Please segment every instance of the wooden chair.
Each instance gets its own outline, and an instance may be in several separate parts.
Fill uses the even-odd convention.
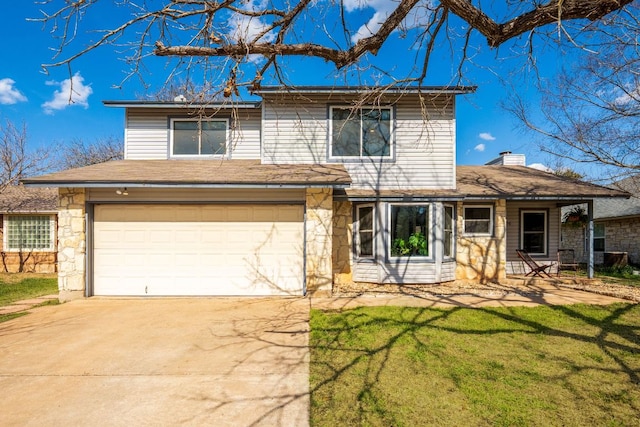
[[[559,276],[562,270],[574,270],[574,275],[576,275],[580,264],[575,261],[575,253],[574,249],[559,249],[557,255],[557,275]]]
[[[551,278],[551,275],[545,270],[551,268],[552,264],[547,264],[539,265],[526,251],[522,250],[516,250],[518,255],[532,271],[528,272],[524,277],[532,275],[533,277],[538,276],[542,278],[546,277]]]

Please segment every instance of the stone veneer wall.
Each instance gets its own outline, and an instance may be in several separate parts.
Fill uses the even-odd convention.
[[[333,226],[333,188],[307,188],[306,193],[306,264],[307,292],[312,295],[318,293],[330,293],[332,284],[332,248]]]
[[[628,252],[628,262],[635,264],[640,264],[640,217],[628,218],[604,221],[605,227],[605,252]],[[574,249],[577,262],[587,263],[587,257],[584,240],[585,236],[585,230],[581,227],[573,227],[562,225],[562,242],[561,247],[565,249]],[[594,252],[594,264],[602,264],[604,261],[604,252]]]
[[[352,206],[351,202],[346,201],[334,202],[333,203],[333,236],[332,251],[333,277],[334,283],[347,283],[352,281],[352,251],[353,227]]]
[[[86,268],[85,264],[86,254],[85,215],[85,194],[84,189],[72,188],[59,188],[58,243],[58,275],[59,297],[60,301],[66,301],[83,297],[86,284]]]
[[[482,283],[506,278],[506,200],[498,200],[494,205],[494,236],[464,236],[464,217],[463,204],[458,204],[457,211],[457,255],[456,280],[462,280],[477,281]]]

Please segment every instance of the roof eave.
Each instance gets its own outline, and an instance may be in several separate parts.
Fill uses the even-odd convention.
[[[222,109],[259,109],[261,105],[261,101],[249,101],[221,103],[200,103],[178,102],[169,101],[165,102],[159,101],[127,101],[103,100],[103,105],[107,107],[132,108],[149,108],[182,109],[190,108],[191,109],[213,109],[217,110]]]
[[[319,182],[308,183],[304,182],[280,183],[262,183],[258,182],[236,183],[232,182],[228,183],[201,183],[153,182],[129,182],[125,181],[113,182],[98,181],[94,182],[72,181],[50,181],[42,182],[35,180],[24,180],[24,185],[31,187],[50,187],[73,188],[114,188],[118,187],[135,188],[255,188],[325,188],[329,187],[336,188],[346,188],[350,185],[349,183]]]

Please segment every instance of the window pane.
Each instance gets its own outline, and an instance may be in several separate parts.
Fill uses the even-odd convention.
[[[523,213],[523,230],[526,232],[543,232],[545,229],[545,213],[539,212],[534,213]]]
[[[528,252],[536,254],[543,254],[547,253],[546,242],[546,212],[522,212],[522,237],[523,249]]]
[[[445,206],[444,209],[444,256],[451,257],[453,253],[453,206]]]
[[[370,110],[363,113],[362,125],[363,137],[363,155],[370,156],[390,156],[390,142],[391,134],[390,111],[386,109],[382,110]]]
[[[476,234],[491,234],[491,209],[488,207],[464,207],[464,229],[465,233]]]
[[[201,154],[206,155],[211,155],[215,154],[220,155],[225,154],[226,150],[226,135],[227,133],[226,122],[220,121],[203,121],[201,124],[202,129],[201,134],[202,141],[201,142]]]
[[[397,257],[416,256],[429,256],[429,244],[428,240],[429,232],[428,226],[429,222],[429,217],[428,206],[391,206],[391,256]]]
[[[332,156],[345,156],[360,157],[360,115],[358,111],[353,112],[348,109],[332,109],[332,145],[331,143]]]
[[[546,249],[544,243],[544,233],[535,233],[533,234],[524,234],[523,239],[523,249],[527,252],[537,254],[541,254],[546,253]]]
[[[198,123],[195,121],[174,121],[173,124],[174,127],[173,132],[173,155],[195,155],[199,154],[198,141]]]
[[[601,238],[605,237],[605,228],[604,224],[600,223],[594,223],[594,238]]]
[[[358,208],[358,256],[365,257],[369,257],[373,256],[373,206],[366,206]]]
[[[52,247],[51,234],[51,226],[50,217],[45,215],[26,215],[24,216],[8,216],[7,233],[7,243],[8,249],[21,249],[36,250],[49,249]]]

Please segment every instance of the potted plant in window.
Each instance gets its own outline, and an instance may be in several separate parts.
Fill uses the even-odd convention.
[[[415,232],[410,235],[408,239],[396,238],[393,243],[392,250],[392,256],[411,256],[415,255],[420,256],[428,256],[428,247],[425,235],[420,232]]]

